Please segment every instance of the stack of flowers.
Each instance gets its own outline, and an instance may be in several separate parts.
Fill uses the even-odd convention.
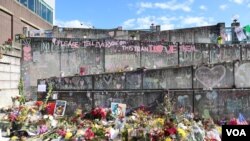
[[[109,115],[109,109],[98,107],[88,113],[93,117],[89,118],[81,109],[76,109],[75,114],[71,116],[57,117],[50,114],[49,109],[44,114],[39,111],[43,104],[43,103],[39,101],[34,103],[34,105],[19,105],[11,110],[4,110],[9,112],[3,119],[8,122],[13,126],[10,128],[11,132],[9,136],[18,139],[24,138],[25,137],[17,132],[22,131],[27,131],[28,135],[25,140],[37,141],[35,139],[50,140],[54,139],[61,140],[71,140],[75,141],[82,140],[97,140],[99,141],[111,139],[118,139],[122,138],[126,140],[140,139],[154,141],[199,141],[210,140],[220,141],[221,131],[221,127],[217,126],[210,120],[203,122],[199,121],[197,122],[191,119],[179,118],[170,118],[175,116],[158,115],[151,113],[144,108],[140,108],[134,111],[131,116],[123,117],[123,122],[125,125],[117,127],[116,123],[120,120],[120,117],[115,120],[110,118],[111,122],[106,120]],[[119,127],[124,127],[123,129]]]
[[[91,116],[92,115],[94,119],[105,119],[107,115],[107,112],[105,108],[99,107],[94,108],[91,112]]]

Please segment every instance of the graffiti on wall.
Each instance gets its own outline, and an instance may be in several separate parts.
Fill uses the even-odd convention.
[[[142,85],[142,75],[140,73],[134,72],[136,73],[126,73],[126,89],[140,89]]]
[[[146,71],[148,72],[144,73],[143,84],[143,88],[146,89],[167,89],[186,88],[192,88],[192,72],[191,67],[186,67],[188,68],[183,67],[185,68],[176,68],[163,70],[151,71]]]
[[[140,65],[140,53],[138,52],[128,51],[124,51],[121,47],[117,46],[114,46],[108,49],[105,49],[105,71],[108,72],[114,72],[128,70],[132,70],[138,68]],[[132,42],[129,44],[130,45],[125,47],[139,47],[139,51],[140,50],[140,46],[139,42]]]
[[[23,59],[24,61],[28,61],[32,60],[32,54],[31,56],[32,51],[31,53],[31,48],[30,41],[28,40],[24,40],[23,49]]]
[[[249,75],[250,67],[250,63],[248,62],[244,62],[246,63],[242,62],[242,63],[236,62],[235,65],[235,83],[237,88],[248,87],[250,87],[250,73]]]
[[[170,91],[169,93],[173,106],[173,110],[176,111],[180,110],[192,112],[193,108],[193,92],[191,91]]]
[[[218,64],[214,66],[213,65],[209,67],[207,66],[203,66],[196,68],[195,67],[194,77],[195,75],[194,82],[194,88],[205,88],[209,89],[214,88],[230,88],[234,85],[233,74],[234,76],[233,67],[233,63],[227,63],[227,64],[220,65],[222,64]]]
[[[73,77],[66,77],[62,78],[59,84],[60,85],[60,89],[83,89],[87,90],[88,89],[92,89],[92,77],[88,76],[84,77],[75,76]]]
[[[53,38],[51,41],[47,40],[41,42],[41,52],[59,52],[59,51],[63,52],[80,48],[90,48],[88,47],[94,48],[98,48],[113,49],[112,53],[113,52],[140,52],[157,53],[162,54],[160,53],[165,53],[170,54],[177,53],[178,49],[177,45],[168,43],[166,44],[162,42],[145,42],[126,40],[89,40],[69,39],[63,39],[65,40]],[[193,45],[181,45],[179,49],[183,52],[195,52],[196,50],[195,46]]]
[[[176,44],[171,43],[153,42],[142,42],[141,45],[146,47],[149,46],[156,46],[160,47],[161,45],[163,51],[161,53],[157,53],[141,52],[141,66],[148,68],[154,69],[153,68],[165,67],[173,65],[177,65],[178,63],[178,45]]]
[[[225,76],[226,72],[226,68],[222,65],[218,65],[211,68],[211,69],[207,67],[203,66],[198,68],[195,73],[195,76],[197,80],[201,83],[207,88],[212,88],[218,84]]]
[[[250,112],[249,104],[250,98],[248,94],[249,90],[242,91],[222,90],[215,90],[211,91],[195,91],[194,100],[194,110],[200,113],[202,117],[206,118],[213,117],[214,119],[218,119],[218,117],[230,117],[228,116],[232,114],[235,116],[239,115],[237,114],[242,112],[245,116],[249,117],[249,110]]]
[[[195,65],[204,63],[208,63],[209,61],[209,47],[205,44],[183,44],[178,47],[180,48],[179,55],[179,60],[181,65]]]
[[[95,90],[96,89],[124,89],[125,87],[125,75],[121,73],[117,74],[108,74],[98,75],[94,77]]]
[[[230,46],[230,47],[225,45],[225,46],[220,47],[216,46],[212,46],[211,49],[210,53],[211,55],[210,63],[226,62],[234,60],[240,60],[241,58],[241,53],[240,49],[241,50],[239,46]]]

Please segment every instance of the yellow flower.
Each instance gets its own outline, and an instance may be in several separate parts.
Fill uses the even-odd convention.
[[[222,130],[221,126],[216,126],[217,129],[220,135],[222,134]]]
[[[82,110],[81,109],[77,109],[75,113],[77,115],[81,115],[82,114]]]
[[[19,139],[18,138],[17,136],[13,136],[12,138],[11,136],[11,141],[15,141]]]
[[[164,119],[163,118],[159,118],[157,119],[158,123],[160,123],[162,126],[164,123]]]
[[[167,141],[172,141],[171,138],[168,137],[164,140]]]
[[[71,138],[73,134],[71,132],[67,132],[65,136],[66,141],[67,140]]]
[[[158,118],[154,120],[153,123],[154,126],[163,126],[164,124],[164,119],[162,118]]]
[[[186,131],[180,128],[177,128],[177,131],[179,135],[180,135],[182,139],[185,139],[187,137],[187,133],[185,132]]]

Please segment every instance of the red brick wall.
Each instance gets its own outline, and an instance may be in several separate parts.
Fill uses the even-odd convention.
[[[11,38],[11,18],[12,16],[2,11],[0,11],[0,43],[4,43],[3,42],[8,40],[8,38]]]
[[[33,12],[14,0],[0,0],[0,44],[1,44],[5,41],[12,36],[13,39],[16,34],[20,34],[23,33],[23,28],[24,26],[28,26],[30,30],[35,29],[39,29],[37,28],[44,29],[52,29],[53,27],[53,25],[44,20]],[[6,8],[7,10],[8,11],[12,13],[10,14],[7,13],[9,12],[4,12],[5,10]],[[13,17],[13,21],[11,21],[11,17]],[[22,20],[23,18],[25,21],[25,22]],[[1,9],[2,6],[4,9]],[[10,28],[13,26],[13,29]],[[34,27],[31,25],[35,25]],[[25,23],[28,22],[29,24]],[[12,35],[10,34],[13,33]]]

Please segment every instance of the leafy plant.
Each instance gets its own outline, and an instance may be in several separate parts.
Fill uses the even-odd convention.
[[[47,105],[49,98],[52,96],[53,88],[52,84],[49,84],[48,92],[44,102],[43,101],[42,109],[44,110]]]
[[[19,94],[20,96],[18,100],[20,103],[20,105],[24,105],[26,100],[24,93],[24,83],[22,78],[20,78],[19,85],[18,84]]]
[[[0,58],[1,60],[3,56],[2,56],[4,52],[11,51],[13,50],[12,41],[12,39],[8,39],[8,41],[5,41],[5,43],[1,45],[0,46]]]

